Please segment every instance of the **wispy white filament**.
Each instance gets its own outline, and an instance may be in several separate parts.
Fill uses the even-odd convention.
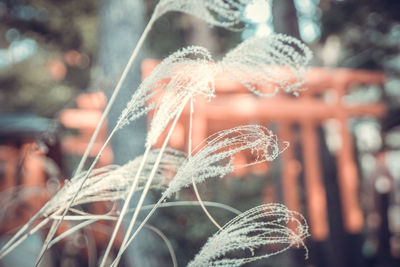
[[[266,161],[272,161],[287,147],[288,143],[284,142],[279,144],[276,136],[269,130],[265,127],[257,125],[248,125],[246,126],[241,126],[219,132],[214,134],[209,137],[193,151],[192,156],[186,160],[178,170],[176,175],[169,184],[164,194],[167,198],[179,191],[182,187],[186,187],[192,184],[192,177],[197,184],[208,178],[215,177],[222,177],[234,170],[234,168],[244,167]],[[233,162],[235,154],[244,151],[249,151],[253,156],[255,160],[250,163],[234,167]]]
[[[152,146],[156,141],[158,137],[178,111],[184,105],[196,94],[202,94],[210,98],[214,96],[215,87],[214,82],[216,75],[221,72],[227,73],[239,81],[255,94],[261,96],[274,96],[280,89],[290,93],[300,90],[305,81],[304,76],[307,70],[306,64],[310,61],[312,54],[310,50],[297,39],[281,34],[275,34],[267,37],[258,37],[247,40],[231,51],[219,62],[214,62],[207,49],[195,46],[184,48],[174,53],[164,60],[157,66],[149,77],[145,79],[133,95],[120,117],[116,127],[120,128],[139,117],[156,108],[155,114],[150,127],[146,142],[147,147]]]
[[[243,11],[247,4],[255,0],[161,0],[155,9],[154,14],[157,18],[170,11],[178,11],[192,15],[204,20],[208,23],[212,25],[228,28],[233,28],[242,22]]]
[[[146,147],[149,147],[155,143],[158,137],[168,124],[169,121],[177,115],[178,110],[195,94],[202,94],[209,98],[214,96],[214,76],[216,72],[212,65],[212,59],[207,49],[201,47],[191,46],[177,51],[161,62],[153,71],[150,76],[145,79],[134,94],[119,118],[117,125],[120,128],[144,114],[155,108],[156,109],[147,138]]]
[[[304,239],[309,236],[307,223],[301,214],[287,209],[284,205],[278,204],[266,204],[251,209],[234,218],[208,240],[201,250],[188,265],[188,267],[213,266],[225,267],[240,266],[246,263],[265,258],[278,254],[292,247],[298,247],[303,246],[306,250],[306,258],[307,256],[307,250],[304,244]]]
[[[301,89],[305,81],[304,76],[308,69],[306,66],[312,58],[312,53],[309,48],[297,39],[283,34],[272,34],[266,37],[259,37],[248,39],[227,54],[220,63],[223,71],[230,74],[244,85],[255,94],[259,96],[273,96],[280,90],[287,92],[295,92]],[[263,87],[262,91],[260,87]]]
[[[213,64],[211,56],[205,48],[192,46],[181,50],[171,55],[163,65],[168,70],[170,79],[163,86],[163,92],[151,123],[146,142],[146,146],[151,146],[156,142],[158,137],[172,119],[176,116],[178,111],[192,98],[196,95],[200,94],[210,98],[214,97],[215,86],[214,85],[214,78],[217,71],[215,64]]]
[[[80,205],[80,204],[103,201],[112,201],[120,199],[125,199],[129,186],[133,180],[139,164],[143,157],[141,156],[121,166],[116,165],[112,165],[96,169],[92,171],[87,181],[75,199],[72,206]],[[176,172],[183,161],[185,156],[184,153],[171,149],[167,149],[158,168],[157,172],[152,184],[153,188],[160,188],[164,187]],[[85,172],[71,179],[50,201],[45,211],[46,216],[62,208],[72,198],[81,179],[85,176]],[[154,149],[149,154],[149,156],[139,181],[138,191],[146,182],[147,176],[150,172],[153,166],[155,160],[159,152],[159,149]]]

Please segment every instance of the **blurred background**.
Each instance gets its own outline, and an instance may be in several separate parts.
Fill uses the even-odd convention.
[[[280,139],[290,141],[291,145],[275,162],[243,170],[223,179],[211,180],[199,186],[203,199],[225,203],[243,211],[261,203],[279,202],[304,214],[310,226],[311,237],[307,239],[309,258],[304,260],[304,250],[295,249],[248,266],[400,266],[400,2],[395,0],[256,0],[244,9],[243,18],[248,25],[243,31],[235,32],[210,26],[201,20],[181,13],[167,13],[156,22],[108,118],[108,128],[112,127],[133,91],[144,77],[148,75],[160,59],[187,45],[203,45],[218,59],[243,40],[255,36],[266,36],[274,32],[283,33],[299,38],[308,45],[314,54],[304,91],[298,97],[282,94],[266,100],[251,96],[242,88],[223,83],[217,84],[217,103],[208,105],[200,100],[196,102],[199,116],[195,117],[194,137],[199,139],[221,129],[247,123],[261,123],[274,131]],[[66,178],[71,177],[117,81],[156,4],[157,0],[25,0],[0,0],[0,182],[1,196],[0,229],[3,242],[54,194]],[[173,244],[180,265],[186,265],[215,230],[199,208],[163,208],[150,223],[163,231]],[[93,228],[74,235],[47,254],[43,266],[95,266],[108,241],[107,228],[99,230]],[[143,119],[118,133],[97,165],[122,164],[142,153],[147,121]],[[142,236],[141,246],[133,250],[122,263],[126,266],[170,266],[169,254],[162,242],[151,234]],[[44,233],[33,237],[2,262],[3,266],[28,266],[39,251]],[[182,119],[170,144],[174,147],[184,149],[187,126]],[[230,213],[210,208],[211,212],[222,224],[233,217]],[[106,136],[107,131],[104,127],[90,155],[93,159]],[[196,199],[189,188],[180,194],[179,199]],[[105,211],[103,206],[84,207],[93,212]],[[246,154],[236,159],[238,163],[247,161]],[[253,113],[245,111],[247,107],[257,107]]]

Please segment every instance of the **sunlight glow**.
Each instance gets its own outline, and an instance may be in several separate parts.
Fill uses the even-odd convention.
[[[271,11],[271,7],[269,3],[269,1],[263,0],[255,0],[255,1],[251,3],[246,7],[245,12],[245,18],[254,23],[264,23],[271,19],[271,15],[272,17]]]
[[[269,25],[265,24],[259,24],[257,27],[255,34],[256,36],[261,37],[270,35],[273,31],[273,30]]]

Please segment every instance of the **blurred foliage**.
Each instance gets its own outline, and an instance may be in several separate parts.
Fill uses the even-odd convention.
[[[98,17],[101,1],[95,0],[0,0],[0,112],[11,111],[27,111],[51,118],[77,95],[88,87],[91,77],[91,69],[96,61],[99,40]],[[358,68],[381,69],[400,74],[400,0],[320,0],[318,4],[321,11],[320,18],[321,36],[318,45],[327,47],[335,38],[339,44],[338,58],[333,66],[340,66]],[[159,212],[165,220],[152,222],[169,237],[176,237],[172,241],[177,249],[178,257],[182,264],[187,263],[205,242],[205,238],[215,231],[214,227],[204,215],[200,208],[186,208],[163,209]],[[276,183],[272,177],[279,177],[276,171],[267,178],[254,176],[243,179],[216,179],[201,186],[200,191],[204,199],[227,203],[242,211],[264,202],[265,192],[260,192],[266,185]],[[192,17],[177,13],[172,13],[164,16],[156,23],[146,43],[150,57],[161,58],[188,44],[188,40],[192,30],[190,25]],[[214,41],[218,46],[215,59],[240,42],[241,32],[231,32],[218,28],[210,28]],[[209,209],[219,222],[225,222],[232,218],[232,214],[218,211],[214,207]],[[147,20],[158,0],[143,0],[147,6]],[[181,199],[194,199],[192,192],[188,191],[181,194]],[[290,266],[278,262],[275,266]],[[398,82],[394,90],[398,90]]]
[[[205,24],[205,22],[192,16],[178,12],[170,12],[161,17],[155,24],[148,38],[146,45],[149,53],[149,57],[156,58],[164,58],[182,47],[190,45],[204,45],[208,48],[206,44],[199,44],[190,42],[190,38],[194,31],[193,24]],[[215,51],[211,51],[215,59],[222,57],[225,53],[241,42],[241,32],[239,31],[234,32],[220,27],[212,27],[208,25],[211,40],[208,41],[216,44]],[[147,17],[148,21],[153,11],[159,0],[146,0]]]
[[[400,1],[392,0],[321,0],[319,5],[322,11],[321,24],[321,42],[326,42],[331,37],[335,35],[339,37],[343,50],[340,57],[339,65],[347,67],[373,69],[383,69],[390,71],[400,72],[399,67],[391,66],[390,61],[400,53]]]
[[[92,0],[83,1],[75,0],[0,0],[0,111],[22,111],[33,112],[43,116],[52,117],[58,111],[81,90],[87,87],[90,77],[90,66],[97,49],[98,32],[97,27],[98,1]]]
[[[96,61],[99,40],[98,17],[101,2],[93,0],[0,0],[0,112],[9,111],[27,111],[52,118],[56,112],[60,110],[81,91],[87,89],[91,78],[91,69]],[[398,55],[400,50],[400,1],[384,0],[320,0],[318,4],[320,12],[319,24],[321,28],[321,36],[318,44],[311,44],[315,47],[327,47],[334,39],[339,40],[338,56],[330,66],[376,69],[384,69],[393,73],[400,73],[400,59]],[[146,43],[148,57],[159,58],[165,57],[179,48],[190,44],[190,37],[193,31],[192,24],[198,22],[189,16],[173,12],[162,17],[155,25]],[[219,58],[228,50],[240,42],[241,34],[218,28],[209,28],[215,46],[214,57]],[[145,0],[148,20],[158,0]],[[327,54],[332,54],[328,49]]]
[[[157,212],[157,216],[151,219],[150,224],[155,226],[161,230],[167,236],[176,249],[179,266],[187,264],[201,248],[210,236],[215,233],[216,228],[204,213],[199,205],[194,206],[161,208]],[[214,201],[220,203],[224,203],[241,211],[245,211],[253,207],[263,204],[268,197],[264,191],[267,185],[273,185],[275,181],[273,177],[278,177],[276,166],[272,166],[270,172],[266,175],[259,175],[251,174],[246,177],[239,178],[233,175],[222,178],[218,178],[210,179],[204,183],[198,184],[198,188],[201,193],[201,199],[209,201]],[[207,208],[214,218],[222,225],[233,219],[236,215],[220,208],[212,207]],[[288,255],[282,254],[283,257],[278,257],[274,260],[262,261],[254,263],[250,266],[289,266],[291,265],[273,264],[275,262],[281,263]],[[179,192],[175,200],[197,200],[191,188]],[[153,246],[161,250],[164,244],[154,244]],[[168,255],[165,261],[170,262]],[[271,265],[264,265],[269,262]],[[275,188],[270,191],[274,192]]]

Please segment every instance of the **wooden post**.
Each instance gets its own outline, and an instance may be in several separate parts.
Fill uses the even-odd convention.
[[[319,138],[316,132],[316,123],[311,120],[303,120],[300,125],[301,127],[301,140],[303,157],[304,173],[304,180],[306,189],[308,210],[310,225],[311,236],[315,240],[321,241],[327,238],[329,234],[329,229],[327,217],[327,212],[326,193],[322,178],[319,158]]]

